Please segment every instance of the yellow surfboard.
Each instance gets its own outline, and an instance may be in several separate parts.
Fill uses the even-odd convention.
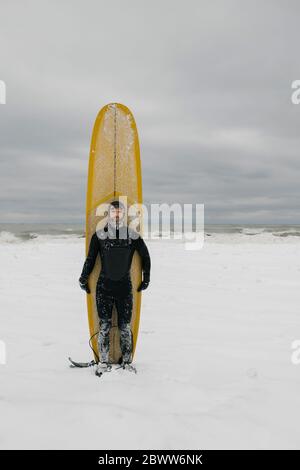
[[[142,203],[142,184],[139,143],[136,125],[133,115],[127,107],[118,103],[111,103],[101,109],[96,119],[93,130],[90,150],[86,207],[86,255],[88,251],[90,242],[92,236],[100,225],[105,225],[107,219],[106,215],[99,215],[99,206],[119,198],[126,196],[128,205]],[[99,319],[96,304],[95,295],[96,285],[101,267],[100,257],[98,256],[94,269],[89,278],[89,286],[92,293],[87,295],[87,305],[90,336],[92,337],[91,344],[95,354],[96,362],[100,356],[98,348]],[[131,269],[131,277],[133,288],[133,310],[131,328],[133,336],[133,355],[135,351],[138,334],[141,303],[141,293],[136,292],[142,278],[141,265],[139,256],[136,252],[133,257]],[[121,356],[119,340],[119,333],[117,323],[117,314],[115,306],[113,310],[112,325],[110,336],[110,359],[111,363],[117,363]]]

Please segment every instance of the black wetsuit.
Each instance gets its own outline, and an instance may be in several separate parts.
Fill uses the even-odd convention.
[[[98,231],[92,236],[87,257],[82,272],[80,279],[81,283],[87,282],[88,278],[94,267],[98,253],[100,255],[101,263],[101,270],[96,287],[96,301],[97,309],[100,321],[100,326],[98,342],[102,362],[108,362],[109,344],[109,333],[111,326],[112,312],[115,303],[118,315],[118,325],[120,332],[120,345],[124,362],[130,362],[132,347],[132,337],[130,326],[133,305],[132,286],[130,275],[130,271],[133,254],[137,250],[141,258],[143,277],[143,281],[149,284],[151,263],[149,253],[144,241],[138,234],[124,225],[118,228],[109,223],[102,229]]]

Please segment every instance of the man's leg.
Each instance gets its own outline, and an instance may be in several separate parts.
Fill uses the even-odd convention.
[[[100,321],[100,325],[98,339],[98,346],[100,354],[100,361],[103,363],[108,363],[109,359],[109,338],[112,319],[112,313],[114,300],[112,296],[103,294],[99,289],[96,294],[96,299],[97,309]]]
[[[130,363],[132,359],[132,350],[133,346],[132,341],[132,334],[130,325],[132,314],[133,301],[131,292],[126,298],[120,298],[116,299],[116,305],[118,316],[118,325],[120,333],[120,346],[123,358],[123,362]]]

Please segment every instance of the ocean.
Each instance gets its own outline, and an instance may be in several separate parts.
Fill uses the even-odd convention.
[[[25,242],[36,239],[48,239],[59,238],[64,239],[85,238],[85,228],[83,224],[41,223],[0,223],[0,243],[6,243]],[[230,235],[236,236],[240,235],[243,239],[252,238],[261,238],[262,236],[288,238],[289,237],[300,237],[300,225],[283,225],[241,224],[206,224],[204,228],[205,237],[218,236],[219,239],[221,235],[227,236]]]

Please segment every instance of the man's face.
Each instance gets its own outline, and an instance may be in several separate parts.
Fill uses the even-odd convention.
[[[123,219],[124,215],[124,210],[121,208],[116,208],[112,206],[110,208],[110,219],[115,221],[117,223],[121,220]]]

